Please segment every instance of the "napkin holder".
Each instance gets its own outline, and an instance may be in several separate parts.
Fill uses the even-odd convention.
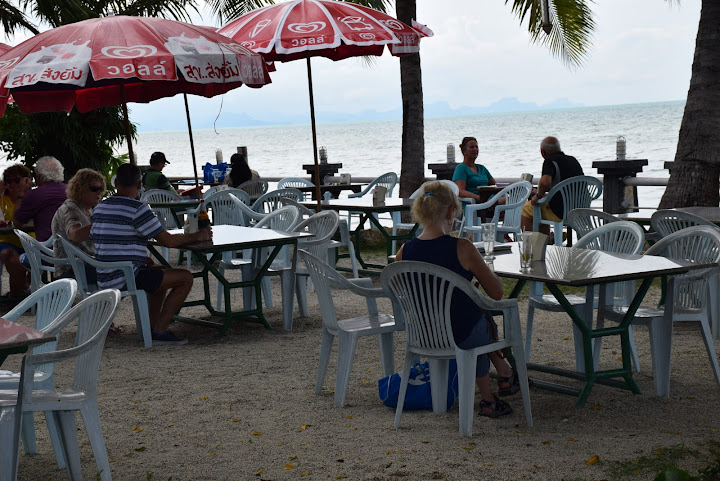
[[[377,186],[372,190],[373,200],[373,206],[382,206],[385,204],[385,200],[387,192],[387,188],[383,186]]]
[[[351,174],[349,173],[341,173],[340,176],[340,184],[345,185],[349,185],[351,182]]]
[[[526,181],[532,183],[533,178],[533,174],[527,173],[522,173],[520,177],[522,181]]]
[[[230,187],[226,184],[221,184],[217,186],[216,187],[215,191],[218,192],[223,191],[228,189]]]
[[[539,232],[532,232],[529,237],[532,244],[532,261],[544,261],[545,259],[546,249],[548,244],[549,236]]]

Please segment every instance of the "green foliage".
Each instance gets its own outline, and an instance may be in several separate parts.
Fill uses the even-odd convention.
[[[506,4],[511,2],[513,13],[519,18],[521,23],[528,18],[528,29],[534,42],[548,47],[552,54],[559,58],[569,66],[576,67],[581,65],[586,59],[595,25],[591,10],[586,0],[549,0],[549,10],[552,27],[551,33],[547,35],[542,31],[540,2],[533,0],[505,0]]]
[[[20,160],[30,168],[40,156],[51,155],[59,159],[65,168],[66,178],[70,178],[78,169],[86,167],[101,171],[107,179],[125,159],[113,156],[113,149],[124,141],[124,122],[120,107],[112,107],[97,109],[86,114],[80,114],[74,111],[69,115],[62,113],[40,113],[28,115],[22,114],[15,105],[9,105],[4,117],[0,118],[0,149],[7,151],[9,161]]]

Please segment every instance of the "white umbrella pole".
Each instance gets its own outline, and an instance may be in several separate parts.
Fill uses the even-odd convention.
[[[306,58],[308,79],[309,95],[312,135],[314,160],[315,184],[315,191],[317,203],[317,210],[319,213],[322,209],[321,201],[322,203],[320,184],[321,180],[320,177],[316,131],[314,103],[312,80],[312,74],[310,58],[309,54]]]
[[[190,118],[188,101],[186,93],[183,93],[184,98],[188,130],[191,150],[191,154],[193,165],[195,180],[196,194],[197,192],[198,199],[202,199],[202,193],[199,184],[194,143],[191,124],[191,118]]]
[[[131,165],[135,165],[136,163],[135,158],[132,146],[132,136],[125,94],[124,84],[120,86],[122,106],[124,116],[124,120],[126,139],[128,146],[128,151]]]

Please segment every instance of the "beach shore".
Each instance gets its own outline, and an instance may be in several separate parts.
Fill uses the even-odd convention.
[[[595,386],[585,407],[575,410],[573,397],[531,388],[534,427],[527,427],[519,393],[507,398],[515,413],[496,420],[475,416],[472,439],[458,435],[458,406],[443,415],[417,411],[405,411],[399,430],[393,430],[394,410],[383,405],[378,398],[377,381],[382,375],[377,340],[363,337],[358,344],[345,408],[332,405],[338,347],[336,342],[322,393],[316,397],[314,390],[321,335],[321,318],[315,294],[308,293],[310,316],[296,317],[292,333],[282,330],[279,285],[273,284],[275,306],[265,311],[273,330],[243,320],[235,323],[224,338],[211,329],[185,324],[174,324],[172,330],[191,339],[187,346],[143,348],[137,337],[131,300],[123,300],[115,321],[125,332],[106,341],[99,378],[99,409],[114,480],[284,480],[305,479],[394,480],[453,480],[486,479],[589,480],[620,479],[618,462],[641,461],[629,467],[630,479],[653,479],[658,471],[644,470],[643,456],[657,463],[676,445],[706,453],[709,446],[720,447],[719,387],[714,380],[697,323],[682,323],[675,327],[670,399],[654,397],[649,344],[646,328],[635,329],[642,370],[635,376],[644,394],[638,395],[604,386]],[[571,323],[567,316],[537,311],[533,337],[532,361],[574,368],[574,356]],[[38,455],[20,455],[19,480],[67,480],[65,472],[58,470],[42,414],[36,416]],[[337,291],[335,298],[339,319],[362,314],[365,301]],[[84,479],[96,479],[96,467],[82,422],[78,421]],[[604,342],[600,366],[618,364],[619,343]],[[709,464],[700,456],[687,455],[679,464],[695,475],[697,468]],[[395,369],[400,370],[404,356],[404,334],[395,335]],[[202,307],[184,309],[183,315],[207,317]],[[11,356],[2,368],[19,369],[20,356]],[[57,370],[58,383],[72,374],[65,365]],[[391,312],[389,301],[380,300],[380,311]],[[199,281],[190,296],[202,295]],[[519,302],[524,326],[526,302]],[[233,302],[240,306],[241,293],[234,293]],[[657,300],[659,292],[653,289],[649,301]],[[21,323],[32,325],[31,317],[23,317]],[[595,455],[600,461],[588,463]]]

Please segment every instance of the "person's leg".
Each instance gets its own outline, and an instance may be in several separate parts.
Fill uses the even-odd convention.
[[[163,279],[158,291],[161,291],[164,299],[161,304],[159,315],[155,316],[151,313],[151,324],[156,333],[164,333],[172,321],[172,317],[180,310],[192,287],[193,281],[192,275],[189,271],[182,269],[166,269],[162,271],[163,273]]]
[[[0,259],[4,264],[9,274],[10,296],[15,297],[21,297],[28,288],[29,284],[27,278],[27,271],[24,266],[20,263],[18,250],[12,247],[7,247],[0,251]]]
[[[521,227],[522,231],[529,232],[533,232],[533,206],[530,201],[526,201],[523,207],[521,218]]]

